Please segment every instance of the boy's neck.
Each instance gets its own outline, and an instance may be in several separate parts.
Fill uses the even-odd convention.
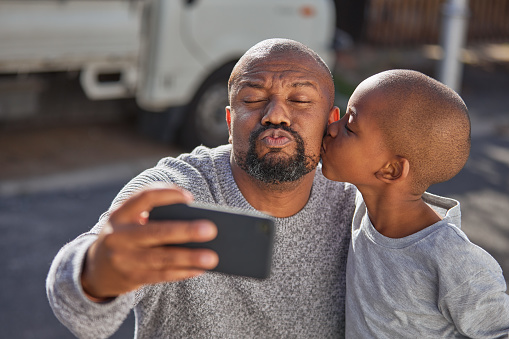
[[[399,192],[395,193],[384,192],[384,194],[365,194],[361,191],[368,211],[368,215],[373,225],[378,232],[387,237],[392,238],[402,238],[418,232],[425,228],[434,224],[443,219],[435,211],[422,200],[422,195],[403,195]]]

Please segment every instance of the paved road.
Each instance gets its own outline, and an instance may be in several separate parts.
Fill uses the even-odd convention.
[[[98,217],[109,205],[114,196],[122,186],[123,181],[106,185],[98,185],[85,188],[9,197],[2,197],[0,201],[0,213],[2,220],[0,227],[0,266],[2,270],[0,277],[1,292],[0,297],[0,338],[37,338],[41,339],[68,338],[74,337],[55,317],[47,301],[45,289],[45,280],[51,262],[61,246],[89,228],[97,221]],[[131,317],[113,338],[126,338],[133,337],[134,325]]]

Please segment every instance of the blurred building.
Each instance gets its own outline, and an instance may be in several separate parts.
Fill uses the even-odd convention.
[[[354,41],[382,47],[390,47],[407,46],[423,44],[439,44],[443,6],[446,0],[336,0],[337,20],[337,27],[350,35]],[[509,0],[469,0],[469,17],[467,37],[467,44],[480,43],[509,42]]]

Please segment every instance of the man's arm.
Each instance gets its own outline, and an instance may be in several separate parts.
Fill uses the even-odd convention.
[[[202,249],[196,250],[174,247],[164,247],[160,245],[213,240],[217,232],[214,225],[207,221],[175,222],[148,222],[148,213],[154,206],[176,203],[185,203],[193,200],[189,194],[175,187],[145,189],[127,200],[110,214],[109,218],[99,235],[88,234],[78,238],[63,248],[56,257],[49,272],[47,283],[48,298],[55,313],[62,323],[80,337],[103,337],[111,335],[124,320],[134,303],[134,291],[145,284],[180,280],[195,276],[217,265],[218,257],[213,251]]]
[[[88,299],[83,292],[80,281],[81,270],[85,254],[91,243],[95,241],[98,235],[89,234],[81,236],[62,248],[53,261],[46,282],[47,295],[51,307],[56,317],[72,332],[79,338],[105,338],[110,336],[118,329],[129,313],[134,303],[134,292],[125,294],[105,303],[96,303]]]

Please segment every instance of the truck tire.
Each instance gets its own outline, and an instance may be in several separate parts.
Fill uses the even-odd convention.
[[[179,128],[182,124],[183,118],[185,115],[187,107],[185,106],[176,106],[174,107],[170,107],[161,112],[154,112],[148,111],[138,108],[137,124],[138,132],[142,135],[150,139],[158,141],[167,144],[175,144]]]
[[[220,68],[211,75],[207,79],[200,88],[189,106],[184,118],[183,124],[178,135],[178,144],[185,149],[189,150],[199,145],[204,145],[210,147],[214,147],[228,143],[228,128],[227,128],[225,107],[229,104],[228,99],[227,85],[230,74],[236,62],[231,62]]]

